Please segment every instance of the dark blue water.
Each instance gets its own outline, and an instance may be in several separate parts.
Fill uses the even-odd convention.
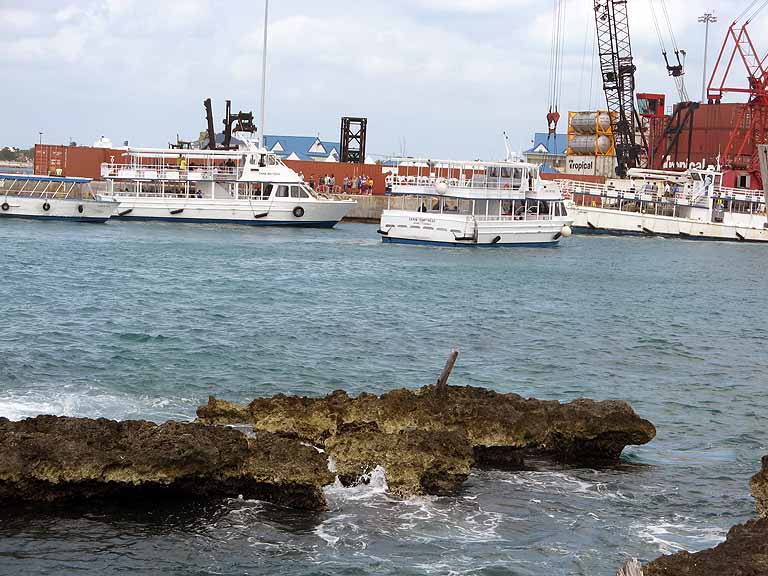
[[[747,483],[767,445],[768,383],[768,246],[662,240],[574,237],[557,249],[464,250],[382,246],[372,225],[343,225],[333,231],[251,229],[234,227],[114,223],[98,226],[21,222],[0,225],[0,416],[17,419],[42,413],[114,418],[191,419],[210,393],[239,402],[279,392],[317,395],[342,387],[354,393],[433,383],[452,345],[462,349],[451,383],[479,385],[547,399],[622,398],[657,425],[659,435],[649,446],[627,448],[622,466],[607,470],[556,468],[535,472],[475,472],[459,497],[399,500],[388,497],[379,482],[360,489],[327,488],[332,511],[318,515],[295,513],[257,502],[226,501],[158,509],[0,512],[0,574],[122,573],[207,574],[612,574],[630,555],[646,560],[681,549],[698,550],[720,542],[729,527],[754,513]]]

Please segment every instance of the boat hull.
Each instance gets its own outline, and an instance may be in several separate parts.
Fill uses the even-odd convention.
[[[213,223],[260,226],[283,226],[325,228],[333,228],[356,203],[352,201],[308,201],[218,200],[190,198],[153,198],[116,196],[119,205],[115,211],[114,218],[119,220],[134,221],[155,221],[209,224]]]
[[[725,223],[716,223],[690,219],[597,208],[569,206],[568,210],[574,220],[573,231],[577,233],[647,236],[658,236],[672,238],[750,242],[768,242],[768,229],[742,226]]]
[[[109,220],[115,209],[116,203],[109,201],[65,198],[48,198],[9,195],[0,197],[0,218],[15,218],[58,221],[68,221],[88,223],[103,223]]]
[[[428,213],[394,210],[385,210],[382,215],[379,232],[385,243],[393,243],[457,247],[461,246],[476,247],[553,247],[559,244],[564,226],[569,226],[572,221],[568,218],[560,218],[536,220],[519,220],[512,217],[486,218],[468,215]]]

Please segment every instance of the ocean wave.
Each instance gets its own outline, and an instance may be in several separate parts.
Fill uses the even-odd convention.
[[[179,397],[154,397],[146,395],[135,395],[105,390],[97,386],[69,384],[55,389],[47,388],[40,390],[13,390],[0,392],[0,416],[14,421],[41,415],[67,416],[97,418],[101,417],[119,420],[138,418],[161,422],[171,419],[186,420],[193,418],[195,408],[198,403],[195,399]]]

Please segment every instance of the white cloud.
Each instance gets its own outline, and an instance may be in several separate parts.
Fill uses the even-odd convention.
[[[0,29],[7,29],[19,31],[24,31],[31,30],[35,27],[39,20],[39,16],[37,12],[31,10],[21,9],[15,9],[10,8],[6,9],[0,9]]]
[[[366,115],[370,117],[369,150],[381,153],[396,150],[404,136],[411,151],[443,156],[476,157],[502,154],[501,131],[507,129],[515,143],[526,144],[532,132],[545,130],[551,15],[551,3],[526,0],[333,0],[271,2],[268,131],[302,134],[321,133],[324,138],[337,138],[340,115]],[[3,128],[9,143],[24,145],[28,120],[53,100],[63,106],[44,129],[53,139],[65,140],[70,135],[83,142],[107,132],[114,139],[159,146],[179,133],[190,137],[203,128],[202,99],[213,97],[219,118],[224,98],[231,98],[236,109],[259,111],[262,1],[230,0],[223,9],[209,0],[38,0],[35,4],[18,0],[4,0],[3,14],[13,13],[12,19],[1,19],[0,60],[10,76],[43,82],[50,89],[0,95],[0,106],[18,111]],[[603,103],[599,75],[592,67],[593,25],[592,0],[568,0],[561,112]],[[674,86],[666,73],[645,1],[630,3],[631,33],[638,68],[638,90],[673,94]],[[680,46],[688,50],[689,86],[700,83],[703,30],[695,21],[701,4],[692,0],[667,2]],[[714,0],[721,22],[710,30],[711,63],[730,16],[737,13],[736,0]]]

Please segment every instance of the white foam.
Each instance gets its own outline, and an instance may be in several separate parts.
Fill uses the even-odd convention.
[[[160,421],[170,419],[184,420],[191,419],[189,412],[193,414],[196,401],[192,399],[174,398],[161,398],[145,396],[136,396],[108,391],[92,385],[79,385],[69,384],[43,391],[37,390],[11,390],[0,393],[0,416],[15,421],[40,415],[70,416],[95,418],[102,417],[121,420],[131,418],[148,418]]]
[[[692,552],[719,544],[725,539],[726,532],[721,528],[709,526],[696,526],[686,521],[691,520],[677,515],[670,521],[663,517],[652,523],[643,524],[637,523],[633,524],[632,529],[637,531],[638,536],[645,541],[658,547],[659,551],[664,554],[670,554],[685,550]]]
[[[574,494],[587,498],[608,499],[627,499],[625,495],[618,491],[611,491],[604,482],[592,482],[561,472],[541,471],[527,471],[514,473],[507,477],[499,479],[501,482],[522,487],[528,492]],[[532,498],[531,502],[540,503],[540,499]]]
[[[334,484],[325,487],[324,491],[327,498],[332,501],[354,501],[376,499],[387,495],[388,487],[386,480],[386,474],[384,468],[377,466],[374,470],[367,474],[361,476],[358,482],[351,486],[344,486],[336,476]]]

